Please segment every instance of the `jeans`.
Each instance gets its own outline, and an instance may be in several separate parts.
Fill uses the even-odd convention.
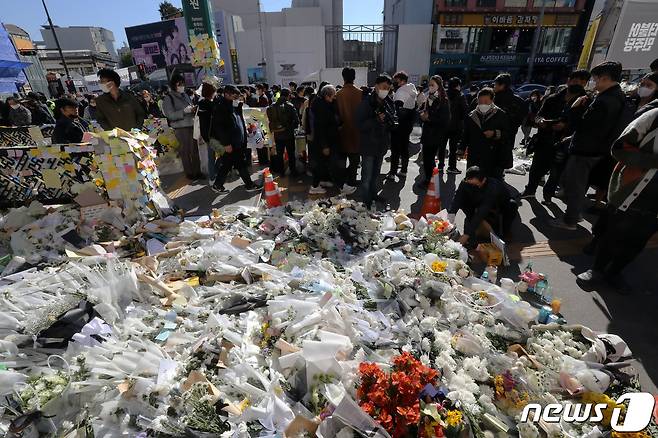
[[[604,224],[597,223],[597,233],[595,237],[598,242],[594,259],[593,270],[612,276],[618,275],[635,257],[641,253],[648,241],[658,230],[658,219],[655,212],[642,212],[634,210],[623,211],[619,210],[614,210],[601,217]]]
[[[601,157],[594,157],[571,155],[568,159],[564,172],[564,181],[567,207],[564,217],[564,222],[571,225],[577,224],[581,217],[582,212],[584,208],[586,194],[589,187],[589,180],[590,172],[601,159]]]
[[[244,183],[248,187],[254,184],[247,169],[247,165],[245,161],[245,155],[244,151],[241,147],[240,149],[235,149],[230,153],[224,153],[216,162],[216,169],[217,175],[215,181],[214,186],[219,187],[223,187],[227,176],[231,169],[236,168]]]
[[[383,161],[383,155],[378,155],[376,156],[362,156],[361,190],[364,204],[369,208],[372,204],[372,202],[377,193],[377,186],[378,178],[380,174]]]
[[[288,158],[288,162],[291,175],[297,175],[296,164],[296,157],[295,138],[289,139],[275,139],[276,148],[277,152],[277,162],[276,171],[283,175],[285,174],[284,151],[287,152]]]

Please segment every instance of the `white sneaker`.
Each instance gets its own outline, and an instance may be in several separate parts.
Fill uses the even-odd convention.
[[[321,187],[328,188],[334,187],[334,184],[332,182],[328,181],[321,181],[320,184]]]
[[[309,190],[309,194],[312,195],[326,194],[326,190],[323,187],[319,186],[317,187],[311,187]]]
[[[348,196],[356,192],[357,188],[346,184],[344,184],[340,194],[343,196]]]

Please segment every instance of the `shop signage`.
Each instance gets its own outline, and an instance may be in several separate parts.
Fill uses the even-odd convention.
[[[508,66],[517,67],[528,64],[530,55],[526,53],[512,53],[508,54],[490,53],[477,53],[473,54],[457,53],[440,53],[431,55],[431,71],[433,72],[442,68],[465,68],[469,66],[481,66],[485,65],[496,66]],[[569,64],[572,59],[571,55],[562,53],[558,54],[540,54],[535,57],[535,65],[554,65]]]
[[[468,54],[431,54],[431,66],[466,66],[468,63],[470,55]]]
[[[484,24],[489,26],[493,25],[520,26],[536,26],[538,21],[538,16],[534,15],[484,15]]]
[[[237,49],[233,48],[230,49],[230,54],[232,69],[233,78],[235,83],[241,83],[240,70],[239,66]]]

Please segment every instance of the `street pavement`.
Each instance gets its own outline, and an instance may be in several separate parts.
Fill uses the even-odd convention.
[[[534,269],[547,275],[554,297],[562,299],[562,313],[569,323],[585,325],[596,331],[615,333],[627,342],[637,361],[632,366],[638,371],[643,388],[654,394],[658,394],[658,350],[654,344],[658,339],[658,236],[654,236],[648,247],[625,271],[625,278],[634,291],[629,295],[622,295],[608,287],[600,286],[591,291],[583,291],[576,283],[576,275],[590,267],[592,258],[582,253],[582,247],[589,241],[591,228],[597,216],[587,214],[576,232],[551,228],[548,220],[563,213],[565,206],[558,198],[550,208],[541,204],[539,200],[523,200],[519,212],[521,220],[516,222],[513,228],[513,241],[508,243],[508,254],[512,264],[499,270],[498,278],[508,277],[515,279],[530,261]],[[176,204],[190,215],[199,215],[230,205],[257,205],[261,194],[245,192],[240,179],[236,177],[225,185],[230,192],[224,195],[215,194],[205,183],[192,184],[180,175],[162,177],[164,187]],[[415,129],[410,147],[412,152],[407,179],[383,181],[390,164],[384,163],[381,179],[382,195],[388,202],[384,208],[400,209],[413,213],[420,211],[424,193],[413,184],[420,179],[419,143],[419,128]],[[306,176],[294,180],[288,177],[278,179],[283,201],[317,199],[322,197],[307,195],[311,177]],[[443,206],[449,206],[455,191],[464,173],[460,175],[442,175],[440,192]],[[521,193],[528,177],[507,174],[506,181]],[[464,219],[460,211],[457,220],[460,230]],[[257,179],[260,168],[253,166],[253,178]],[[461,160],[458,167],[464,172],[466,162]],[[324,196],[332,196],[338,194],[335,189]]]

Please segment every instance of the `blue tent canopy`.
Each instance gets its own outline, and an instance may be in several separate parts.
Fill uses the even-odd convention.
[[[32,64],[15,60],[0,60],[0,77],[4,78],[11,77],[17,77],[21,72],[25,68]]]

